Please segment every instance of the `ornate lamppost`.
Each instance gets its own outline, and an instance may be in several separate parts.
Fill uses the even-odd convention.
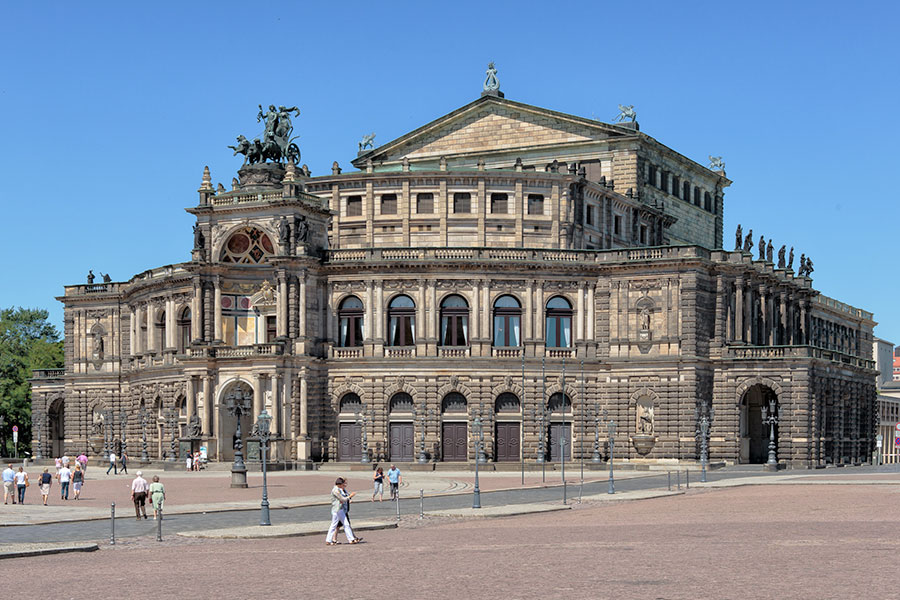
[[[147,432],[146,430],[149,413],[146,408],[142,407],[138,413],[141,429],[141,439],[142,443],[141,458],[142,463],[148,463],[149,459],[147,443]]]
[[[365,406],[363,406],[361,413],[358,409],[356,412],[356,418],[357,416],[356,424],[360,426],[361,456],[360,463],[369,463],[370,459],[368,454],[367,429],[368,420]]]
[[[483,426],[480,416],[476,416],[473,423],[473,432],[475,435],[476,453],[480,452],[483,444]],[[479,476],[479,460],[476,459],[475,464],[475,482],[473,494],[473,509],[481,509],[480,497]]]
[[[423,400],[422,407],[420,412],[421,419],[419,447],[419,451],[417,461],[420,464],[427,464],[428,460],[426,452],[426,432],[428,413],[429,415],[424,398]]]
[[[246,467],[244,463],[242,450],[243,446],[241,430],[241,418],[251,412],[251,398],[249,394],[241,385],[233,387],[224,399],[224,404],[230,415],[236,418],[237,422],[233,441],[234,457],[232,468],[232,479],[231,488],[247,488]]]
[[[483,429],[485,424],[484,421],[484,404],[480,402],[476,419],[479,419],[480,424],[479,435],[480,443],[478,447],[477,462],[483,464],[487,463],[487,459],[484,447],[484,438]]]
[[[108,461],[110,453],[112,452],[112,429],[113,425],[112,418],[112,412],[108,410],[103,410],[101,414],[103,418],[104,442],[104,460]]]
[[[769,470],[777,470],[778,464],[776,454],[775,428],[779,422],[781,414],[781,408],[773,397],[769,401],[767,407],[765,404],[761,407],[763,423],[769,426],[769,434],[768,457],[766,468]]]
[[[168,408],[165,412],[166,427],[167,427],[170,433],[170,450],[166,459],[166,462],[175,462],[177,453],[177,422],[178,414],[176,410],[172,408]]]
[[[35,451],[34,458],[38,460],[42,459],[43,425],[43,414],[39,412],[32,414],[32,426],[35,437]],[[0,428],[2,428],[2,424],[0,424]]]
[[[600,428],[601,416],[597,407],[593,407],[591,414],[594,422],[595,433],[595,437],[593,445],[593,451],[591,461],[593,463],[598,464],[602,462],[602,458],[600,450]]]
[[[696,432],[700,439],[701,482],[707,482],[707,473],[709,437],[711,422],[714,415],[714,408],[704,404],[695,409],[695,417],[698,422],[698,428]]]
[[[615,494],[614,475],[613,467],[614,445],[614,439],[616,424],[614,420],[610,419],[607,424],[609,449],[609,471],[608,494]],[[604,417],[608,416],[608,412],[604,408],[603,413]]]
[[[271,526],[270,518],[269,503],[267,495],[267,445],[272,436],[271,425],[272,418],[265,409],[258,417],[255,427],[255,433],[262,445],[262,460],[263,490],[262,494],[260,524],[262,526]]]
[[[121,451],[123,454],[126,453],[127,442],[126,441],[126,434],[128,418],[128,412],[122,409],[119,414],[119,426],[121,445]]]

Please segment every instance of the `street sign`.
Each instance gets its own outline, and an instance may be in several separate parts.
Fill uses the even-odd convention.
[[[19,430],[18,426],[13,425],[12,430],[13,433],[17,433]],[[898,429],[900,429],[900,424],[898,424]]]
[[[900,436],[896,437],[895,438],[895,446],[900,446]]]
[[[899,422],[895,424],[895,430],[900,431],[900,422]]]

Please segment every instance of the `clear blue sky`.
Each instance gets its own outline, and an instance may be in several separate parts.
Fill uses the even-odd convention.
[[[709,154],[723,155],[733,186],[726,192],[726,246],[738,224],[813,256],[815,286],[822,292],[875,313],[880,336],[900,345],[900,315],[895,308],[899,289],[892,248],[898,224],[898,87],[900,83],[897,2],[617,2],[297,3],[201,2],[5,2],[0,21],[0,191],[5,237],[0,306],[46,307],[60,326],[63,284],[83,282],[88,268],[122,281],[148,268],[189,260],[192,219],[182,208],[195,205],[203,167],[209,164],[214,181],[229,184],[241,162],[226,148],[237,134],[258,135],[256,104],[297,104],[302,114],[294,122],[305,161],[316,175],[328,172],[334,159],[347,169],[362,135],[374,131],[381,144],[471,101],[479,95],[487,62],[494,59],[507,98],[582,116],[611,120],[619,103],[635,104],[642,131],[704,165]]]

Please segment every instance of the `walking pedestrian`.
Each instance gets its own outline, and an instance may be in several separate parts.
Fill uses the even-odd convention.
[[[374,487],[372,499],[374,503],[376,495],[380,496],[379,502],[383,502],[383,489],[384,475],[382,467],[378,467],[373,475]]]
[[[192,471],[193,461],[193,457],[191,453],[187,453],[186,455],[186,459],[185,463],[187,472],[188,471]]]
[[[62,467],[62,462],[60,457],[56,457],[58,458],[55,458],[55,466],[57,475]]]
[[[84,480],[84,473],[82,469],[80,463],[76,463],[75,470],[72,475],[72,482],[74,493],[74,500],[79,500],[80,494],[83,486]]]
[[[340,544],[336,540],[336,533],[339,522],[343,524],[345,534],[349,543],[354,544],[359,543],[363,539],[354,536],[347,514],[348,507],[350,499],[355,495],[355,492],[349,493],[346,490],[346,482],[343,478],[338,477],[333,488],[331,493],[332,505],[332,521],[326,536],[326,544],[331,545]]]
[[[402,478],[400,470],[399,471],[393,463],[387,473],[387,476],[390,484],[391,500],[393,501],[399,499],[399,486],[402,482]]]
[[[147,517],[145,503],[149,486],[147,482],[142,476],[142,471],[138,471],[136,474],[136,478],[132,481],[131,488],[131,497],[134,504],[137,520],[140,520],[142,513],[145,520]]]
[[[88,461],[88,458],[85,453],[81,453],[76,459],[80,466],[84,474],[86,474],[86,469]]]
[[[64,454],[61,458],[61,460],[62,466],[68,468],[70,464],[70,459],[68,456]]]
[[[17,473],[15,475],[15,479],[18,495],[18,500],[19,504],[24,504],[25,494],[26,489],[29,485],[28,476],[23,467],[20,466]]]
[[[127,454],[124,449],[121,452],[120,463],[121,461],[121,467],[124,473],[127,474],[127,461],[128,457]]]
[[[150,498],[154,514],[154,520],[158,519],[159,512],[162,511],[165,498],[165,489],[162,483],[160,483],[158,475],[153,475],[152,482],[149,487]]]
[[[109,452],[109,465],[106,473],[108,476],[110,469],[114,470],[114,475],[117,475],[117,460],[116,456],[114,452]]]
[[[64,466],[60,470],[57,475],[57,478],[60,483],[61,487],[61,499],[68,500],[69,492],[69,487],[71,479],[71,470]]]
[[[2,473],[2,478],[4,490],[4,504],[8,504],[8,499],[12,499],[12,503],[16,505],[16,497],[14,493],[14,488],[15,472],[12,463],[9,463],[7,468]]]
[[[43,505],[46,506],[48,505],[48,499],[52,483],[52,476],[49,472],[49,468],[45,468],[41,476],[40,483],[40,489],[42,496]]]

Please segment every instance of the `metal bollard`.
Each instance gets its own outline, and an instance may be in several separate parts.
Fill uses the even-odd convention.
[[[111,528],[110,541],[110,545],[115,545],[115,504],[114,501],[111,505]]]
[[[668,472],[667,470],[667,485],[668,491],[671,491],[672,487],[671,482],[671,472]]]
[[[401,517],[400,514],[400,502],[399,487],[397,492],[396,499],[396,507],[397,521],[400,521]]]
[[[677,490],[681,491],[681,483],[680,470],[676,470],[676,484]]]
[[[419,520],[424,519],[424,493],[423,489],[420,489],[420,513]]]
[[[688,489],[690,488],[689,469],[686,469],[686,488]]]
[[[162,529],[163,511],[161,505],[157,512],[157,530],[156,541],[161,542],[162,540]]]

